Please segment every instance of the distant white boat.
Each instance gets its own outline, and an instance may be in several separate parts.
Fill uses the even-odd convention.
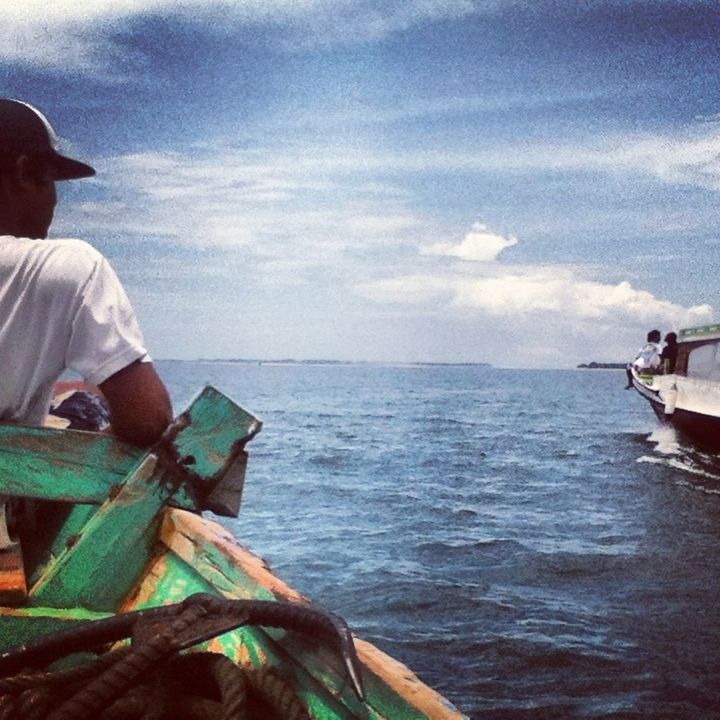
[[[648,401],[661,422],[671,424],[695,443],[705,449],[720,452],[720,323],[681,330],[678,334],[678,353],[674,373],[632,368],[632,382],[635,389]]]

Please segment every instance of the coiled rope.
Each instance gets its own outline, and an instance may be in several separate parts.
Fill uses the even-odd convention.
[[[180,651],[234,627],[253,624],[311,632],[315,639],[334,640],[339,647],[357,694],[362,698],[359,668],[350,633],[342,619],[304,606],[288,603],[253,601],[230,601],[202,594],[175,605],[128,613],[97,621],[33,641],[0,655],[0,673],[7,673],[0,681],[0,720],[192,720],[272,720],[303,720],[310,717],[298,695],[270,669],[244,668],[218,653]],[[74,653],[91,650],[132,634],[132,645],[108,651],[72,669],[28,671]]]

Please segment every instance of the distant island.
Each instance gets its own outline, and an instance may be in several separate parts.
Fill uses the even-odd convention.
[[[623,369],[627,367],[627,363],[600,363],[593,361],[593,362],[578,365],[577,368],[586,369]]]

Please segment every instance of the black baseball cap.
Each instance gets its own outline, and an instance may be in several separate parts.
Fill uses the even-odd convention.
[[[55,169],[55,180],[64,180],[88,177],[95,175],[95,169],[88,165],[60,154],[58,150],[59,144],[57,135],[47,119],[42,113],[30,104],[16,100],[0,98],[0,154],[6,157],[14,158],[24,154],[45,157]]]

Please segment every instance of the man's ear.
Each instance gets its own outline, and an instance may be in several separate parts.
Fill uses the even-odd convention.
[[[14,176],[16,181],[21,189],[35,188],[40,184],[49,179],[49,170],[46,164],[37,157],[25,155],[19,155],[15,162],[15,169]]]
[[[26,155],[19,155],[16,159],[13,166],[13,171],[9,174],[12,181],[14,181],[20,188],[24,189],[37,184],[36,174],[33,170],[33,164],[30,157]]]

